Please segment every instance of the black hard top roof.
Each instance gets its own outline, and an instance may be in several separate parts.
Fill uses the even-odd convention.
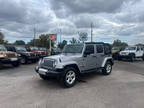
[[[85,42],[85,44],[106,44],[103,42]]]

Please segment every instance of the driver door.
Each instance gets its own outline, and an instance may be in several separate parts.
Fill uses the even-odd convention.
[[[89,52],[89,54],[88,54],[84,57],[83,58],[84,67],[84,71],[88,71],[87,72],[95,69],[96,67],[96,59],[94,47],[96,46],[90,44],[88,45],[86,45],[84,53],[87,52]]]

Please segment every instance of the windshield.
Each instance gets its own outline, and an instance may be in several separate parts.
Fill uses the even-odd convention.
[[[126,47],[125,50],[136,50],[136,47]]]
[[[46,51],[46,48],[39,48],[40,51]]]
[[[6,48],[2,45],[0,45],[0,51],[6,51]]]
[[[31,50],[38,50],[38,48],[36,47],[31,47]]]
[[[83,45],[66,45],[64,48],[63,53],[82,53],[83,47]]]
[[[120,50],[118,48],[114,47],[113,46],[112,50]]]
[[[20,46],[16,46],[16,50],[19,51],[26,51],[26,48]]]

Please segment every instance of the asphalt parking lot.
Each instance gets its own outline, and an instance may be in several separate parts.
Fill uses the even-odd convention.
[[[41,80],[37,74],[35,73],[34,68],[36,64],[21,65],[21,66],[17,68],[13,68],[9,66],[5,66],[0,68],[0,108],[144,108],[144,61],[136,61],[133,63],[125,61],[119,61],[121,62],[116,61],[111,75],[109,76],[104,76],[98,73],[87,75],[82,77],[83,82],[78,82],[73,88],[67,89],[62,88],[56,80],[45,81]]]

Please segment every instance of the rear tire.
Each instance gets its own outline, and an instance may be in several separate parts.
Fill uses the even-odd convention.
[[[75,68],[71,67],[67,67],[64,71],[65,71],[65,73],[63,77],[61,79],[61,83],[64,87],[68,88],[72,87],[76,84],[77,78],[77,74],[78,76],[77,71]]]
[[[102,71],[103,75],[110,75],[112,71],[112,66],[111,62],[108,61],[105,65],[104,69]]]

